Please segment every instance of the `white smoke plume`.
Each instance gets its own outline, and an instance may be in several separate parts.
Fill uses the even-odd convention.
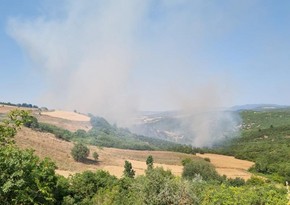
[[[16,18],[10,22],[10,29],[12,34],[28,53],[35,64],[43,73],[48,84],[48,90],[43,97],[43,101],[47,103],[52,107],[58,107],[72,110],[76,109],[83,112],[90,112],[95,113],[115,121],[119,121],[125,119],[128,113],[136,109],[133,94],[128,91],[127,86],[128,77],[133,67],[136,54],[134,31],[143,12],[142,1],[91,1],[86,0],[82,1],[65,1],[64,7],[60,14],[48,12],[36,19],[28,21],[22,21]]]
[[[228,111],[224,106],[230,99],[227,88],[221,88],[218,83],[212,83],[204,86],[190,99],[188,98],[184,98],[182,109],[181,111],[184,117],[180,119],[182,125],[188,130],[192,137],[188,144],[198,147],[211,146],[219,143],[228,138],[236,137],[239,133],[239,126],[241,123],[241,119],[238,113],[234,112]]]
[[[192,99],[191,94],[200,92],[199,83],[205,84],[209,83],[208,76],[212,75],[219,79],[218,74],[207,71],[214,66],[202,56],[203,44],[208,38],[215,39],[227,32],[236,23],[235,19],[239,19],[246,4],[229,3],[226,11],[219,3],[185,0],[180,1],[162,0],[158,1],[144,0],[126,0],[122,1],[114,0],[64,0],[62,1],[51,1],[51,5],[42,10],[42,14],[38,18],[26,19],[12,18],[9,23],[9,32],[23,48],[33,63],[33,66],[45,83],[47,88],[42,97],[42,102],[50,107],[88,112],[105,117],[110,121],[120,124],[126,124],[134,112],[141,109],[180,109],[191,113],[204,112],[220,105],[217,99],[207,99],[206,106],[197,109],[193,104],[199,101],[198,97]],[[192,129],[201,136],[191,143],[201,145],[209,143],[207,119],[200,119],[192,124],[198,127]],[[193,90],[187,94],[190,103],[183,103],[184,99],[179,100],[178,93],[182,90]],[[222,94],[213,90],[206,91],[214,96]],[[234,14],[234,18],[229,17]],[[218,121],[221,117],[216,117]]]

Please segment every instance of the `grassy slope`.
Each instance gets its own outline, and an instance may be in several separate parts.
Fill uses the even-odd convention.
[[[27,128],[22,128],[18,133],[15,139],[18,146],[22,148],[31,148],[35,150],[35,154],[42,158],[48,157],[55,161],[58,168],[57,172],[65,176],[78,172],[81,172],[87,170],[92,170],[103,169],[108,171],[112,174],[121,177],[124,169],[124,161],[129,160],[132,164],[134,169],[138,175],[143,174],[146,167],[146,160],[149,155],[153,156],[155,166],[161,166],[172,171],[175,175],[180,176],[182,172],[183,168],[181,161],[186,158],[191,158],[197,160],[202,160],[201,157],[207,157],[211,159],[213,164],[217,169],[220,174],[224,174],[232,178],[239,177],[247,179],[252,175],[246,171],[252,164],[251,162],[241,161],[230,157],[217,155],[201,155],[197,156],[189,154],[185,154],[176,152],[160,151],[144,151],[109,148],[102,148],[94,146],[89,146],[91,154],[95,151],[99,154],[99,158],[98,163],[94,161],[90,154],[89,158],[86,163],[75,162],[71,156],[70,151],[73,146],[72,142],[65,141],[58,139],[53,135],[49,133],[38,132]]]
[[[239,138],[234,139],[224,147],[215,149],[220,153],[236,156],[238,158],[256,161],[255,169],[252,171],[257,171],[264,174],[271,175],[275,180],[282,181],[290,179],[290,136],[290,109],[275,109],[277,110],[255,111],[243,111],[241,115],[243,119],[242,136]]]
[[[55,138],[55,136],[49,133],[38,132],[27,128],[21,128],[15,138],[17,145],[22,148],[31,148],[35,150],[36,155],[40,156],[41,158],[48,157],[55,161],[59,170],[64,170],[70,173],[80,172],[87,170],[105,169],[118,176],[122,175],[123,168],[125,159],[131,161],[138,174],[143,174],[146,167],[146,159],[149,155],[153,156],[156,166],[162,166],[166,169],[167,168],[171,169],[176,175],[180,175],[182,171],[181,159],[189,158],[201,160],[201,158],[192,155],[173,152],[159,151],[145,151],[127,150],[111,148],[101,148],[94,146],[89,146],[91,154],[95,151],[99,153],[99,161],[95,162],[90,154],[90,156],[88,160],[84,163],[75,162],[71,156],[70,153],[74,143],[65,141]]]

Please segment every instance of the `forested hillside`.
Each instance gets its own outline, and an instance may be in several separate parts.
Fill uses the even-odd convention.
[[[252,171],[264,174],[274,180],[281,182],[290,181],[290,109],[270,109],[272,110],[252,111],[242,111],[241,114],[243,121],[241,132],[241,136],[230,141],[226,142],[225,146],[215,148],[214,151],[225,154],[232,155],[238,158],[243,159],[251,160],[255,162],[255,166],[253,167]]]

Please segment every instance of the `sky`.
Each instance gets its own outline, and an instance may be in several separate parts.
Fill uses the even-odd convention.
[[[193,0],[122,0],[29,0],[25,1],[15,0],[0,0],[0,88],[0,101],[18,103],[30,103],[51,108],[73,110],[123,118],[129,113],[138,110],[150,111],[184,109],[201,106],[207,108],[249,104],[268,103],[290,105],[290,11],[290,1],[250,0],[237,1],[223,0],[215,1]]]

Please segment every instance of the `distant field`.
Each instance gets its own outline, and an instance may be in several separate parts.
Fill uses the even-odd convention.
[[[35,115],[35,116],[38,120],[40,122],[46,123],[69,130],[69,131],[74,132],[78,130],[78,129],[82,129],[87,131],[91,129],[92,127],[90,122],[88,121],[74,121],[61,118],[53,117],[46,115],[40,114],[42,115],[36,114]]]
[[[17,109],[26,110],[30,110],[32,111],[36,109],[34,108],[27,108],[21,107],[19,108],[15,106],[4,105],[0,104],[0,114],[6,114],[12,110]]]
[[[27,108],[12,106],[4,105],[3,107],[0,103],[0,120],[4,118],[9,111],[16,109],[27,110],[31,111],[31,112],[38,120],[40,122],[51,124],[73,132],[77,131],[78,129],[82,129],[88,131],[92,127],[90,122],[90,118],[88,116],[72,112],[64,111],[59,111],[43,112],[39,113],[38,109],[32,108]]]
[[[73,146],[73,143],[61,140],[54,137],[54,135],[47,133],[36,132],[26,128],[22,128],[18,133],[15,139],[18,146],[22,148],[31,148],[35,150],[35,154],[41,157],[41,158],[48,157],[55,161],[58,168],[57,172],[65,176],[71,174],[88,170],[92,170],[103,169],[118,177],[122,177],[123,171],[124,161],[128,160],[132,163],[137,175],[144,174],[146,167],[146,163],[145,163],[147,156],[152,155],[155,161],[154,166],[161,166],[172,171],[175,175],[180,176],[183,168],[181,164],[181,159],[190,158],[198,160],[202,160],[202,159],[194,155],[162,151],[143,151],[127,150],[111,148],[99,148],[95,146],[89,146],[91,154],[95,151],[99,153],[99,161],[96,163],[90,155],[88,162],[84,163],[75,162],[71,156],[70,151]],[[234,165],[236,170],[240,170],[242,172],[232,172],[233,167],[228,165],[228,158],[220,157],[220,163],[225,165],[222,170],[219,166],[217,171],[218,171],[222,174],[228,174],[229,177],[241,177],[246,179],[249,178],[249,172],[247,176],[244,164],[239,167],[239,162]],[[234,157],[231,162],[235,162]]]
[[[90,117],[89,117],[85,115],[73,112],[65,111],[55,110],[57,111],[46,112],[42,112],[42,115],[46,115],[52,117],[64,119],[74,121],[82,121],[86,122],[90,121]]]
[[[224,175],[225,175],[230,178],[240,177],[241,178],[247,179],[251,178],[252,174],[247,171],[248,169],[254,165],[254,162],[252,162],[245,160],[240,160],[235,158],[231,156],[227,156],[215,154],[197,154],[197,156],[204,158],[209,158],[211,163],[215,166],[219,174]]]

